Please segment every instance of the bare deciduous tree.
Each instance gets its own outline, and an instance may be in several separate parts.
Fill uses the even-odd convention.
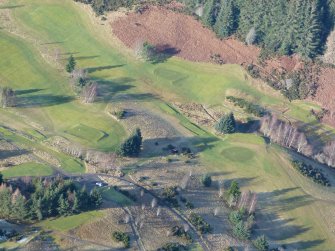
[[[12,107],[15,106],[16,101],[16,97],[15,93],[12,88],[7,87],[5,87],[1,89],[1,106],[4,108],[8,107]]]
[[[257,33],[255,28],[253,26],[248,33],[246,37],[246,43],[249,45],[251,45],[255,43],[257,38]]]
[[[255,193],[253,193],[250,200],[248,212],[250,213],[248,214],[253,214],[255,211],[257,203],[257,194]]]
[[[98,90],[98,86],[96,82],[92,81],[84,86],[82,92],[82,98],[84,103],[93,103],[95,101],[97,94]]]

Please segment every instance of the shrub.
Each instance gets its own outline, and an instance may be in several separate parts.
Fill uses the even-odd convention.
[[[313,180],[313,182],[317,183],[324,186],[331,186],[330,182],[329,181],[324,175],[320,169],[315,168],[311,165],[308,165],[301,161],[293,161],[293,167],[299,171],[302,174],[307,177],[308,177]]]
[[[211,232],[212,228],[211,228],[210,224],[209,224],[199,215],[193,212],[192,212],[189,217],[189,220],[201,234],[205,234]]]
[[[206,187],[210,187],[212,183],[212,181],[211,176],[207,174],[204,174],[201,179],[201,183]]]
[[[240,108],[244,108],[245,111],[259,117],[263,117],[267,112],[264,108],[258,105],[252,103],[241,98],[237,98],[232,96],[227,96],[226,99],[232,102],[236,105],[240,107]]]
[[[239,239],[242,240],[246,240],[250,238],[250,231],[244,223],[243,221],[239,221],[233,228],[233,235]]]
[[[243,216],[243,212],[239,210],[235,211],[234,211],[229,214],[229,221],[234,225],[238,224],[241,220],[242,222]]]
[[[128,248],[130,245],[130,239],[129,235],[123,232],[118,231],[114,231],[112,235],[114,240],[118,241],[119,242],[123,242],[125,248]]]
[[[156,250],[158,251],[185,251],[188,249],[185,246],[178,243],[167,243],[165,244],[160,248]]]
[[[179,226],[175,226],[171,228],[171,230],[172,236],[176,236],[182,238],[183,238],[188,241],[191,241],[192,239],[191,235],[185,231],[183,227]]]
[[[190,209],[194,209],[194,204],[188,201],[187,200],[186,205],[185,203],[186,208]]]
[[[124,110],[116,110],[118,111],[113,111],[112,114],[113,115],[118,119],[123,119],[125,117],[126,113],[126,111]]]
[[[162,194],[166,201],[174,207],[179,207],[178,200],[177,201],[176,197],[178,194],[177,187],[173,186],[172,186],[164,189],[163,194]]]
[[[255,241],[254,239],[253,244],[257,250],[261,251],[265,251],[269,250],[269,245],[267,241],[265,236],[263,235],[261,236],[259,236]]]

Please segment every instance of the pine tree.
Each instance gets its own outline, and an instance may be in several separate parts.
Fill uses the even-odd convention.
[[[24,220],[27,216],[26,202],[25,198],[18,189],[17,189],[12,196],[12,217],[17,219]]]
[[[42,220],[43,219],[42,206],[41,200],[39,197],[35,202],[34,209],[36,217],[38,220]]]
[[[208,0],[204,5],[204,9],[202,19],[203,22],[206,26],[211,27],[215,24],[216,18],[217,6],[216,0]]]
[[[232,0],[224,0],[222,4],[221,3],[221,8],[217,18],[214,26],[214,30],[218,36],[222,38],[231,36],[235,31],[237,27],[236,12],[236,8]]]
[[[65,196],[63,194],[59,197],[58,204],[58,213],[61,215],[65,215],[65,216],[70,214],[70,205],[67,199],[63,197]]]
[[[307,58],[314,58],[318,53],[320,49],[321,43],[321,29],[319,21],[319,12],[317,8],[316,2],[312,2],[310,7],[307,9],[311,9],[310,10],[306,16],[304,24],[304,29],[305,31],[302,39],[301,40],[298,50],[302,57]]]
[[[235,132],[236,130],[236,124],[235,119],[233,113],[229,113],[228,115],[223,116],[215,126],[215,128],[218,132],[226,134],[230,134]]]
[[[90,206],[93,208],[98,208],[102,203],[102,195],[100,191],[95,187],[91,192],[90,197]]]
[[[230,186],[230,187],[228,191],[228,195],[233,197],[236,201],[238,199],[241,193],[240,190],[239,186],[237,182],[238,181],[233,181]]]
[[[73,196],[74,197],[73,202],[72,209],[73,213],[78,213],[80,210],[80,198],[77,193],[78,192],[74,191]]]
[[[142,137],[141,132],[139,128],[138,127],[135,131],[135,133],[123,142],[118,151],[119,154],[123,156],[131,157],[135,157],[138,156],[141,150],[142,142]]]
[[[11,212],[11,192],[9,188],[4,184],[3,184],[1,185],[0,186],[0,218],[7,218],[10,216]]]
[[[253,243],[257,250],[261,251],[265,251],[269,250],[269,244],[264,235],[257,237],[257,239],[253,241]]]
[[[1,172],[0,175],[0,186],[3,182],[3,176]]]
[[[74,55],[71,55],[68,60],[68,62],[66,66],[66,71],[69,73],[71,73],[75,70],[76,62],[73,56]]]

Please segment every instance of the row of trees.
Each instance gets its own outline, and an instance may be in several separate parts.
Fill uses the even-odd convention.
[[[274,53],[289,55],[293,53],[297,53],[306,58],[313,58],[321,52],[332,24],[329,1],[317,0],[298,0],[294,1],[280,0],[273,0],[265,1],[259,0],[255,1],[233,0],[210,0],[204,2],[204,9],[202,19],[205,25],[211,27],[221,39],[235,34],[249,44],[258,43],[268,51]]]
[[[74,1],[83,3],[88,4],[90,4],[95,12],[99,15],[105,14],[103,13],[106,11],[111,11],[116,10],[122,7],[126,7],[129,8],[134,4],[140,2],[139,0],[74,0]]]
[[[307,138],[305,133],[299,129],[297,125],[290,122],[283,121],[279,119],[275,116],[267,115],[261,119],[260,131],[266,136],[270,138],[273,142],[277,143],[282,146],[293,149],[302,154],[308,157],[311,157],[322,163],[326,164],[329,166],[335,167],[335,140],[331,140],[322,147],[319,145],[314,145],[309,142]]]
[[[13,186],[4,182],[0,185],[0,217],[2,218],[14,220],[41,220],[45,218],[66,215],[76,214],[80,212],[97,208],[102,204],[102,196],[100,191],[95,188],[89,193],[87,192],[85,187],[80,188],[74,184],[73,180],[64,180],[60,178],[50,180],[38,178],[33,180],[29,179],[25,179],[18,184],[13,184]]]

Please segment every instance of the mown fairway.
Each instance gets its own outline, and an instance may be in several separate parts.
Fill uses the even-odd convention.
[[[61,48],[64,60],[70,54],[74,55],[80,67],[88,68],[90,76],[98,80],[102,90],[100,102],[92,105],[84,105],[74,99],[65,73],[56,71],[43,60],[32,45],[4,33],[0,33],[0,48],[3,53],[0,62],[1,77],[6,84],[22,91],[19,97],[22,102],[21,107],[0,112],[4,122],[12,122],[12,126],[25,130],[32,130],[32,124],[36,123],[45,128],[46,136],[60,135],[87,146],[102,150],[113,150],[126,134],[126,130],[104,113],[106,103],[114,101],[118,94],[125,94],[132,100],[144,102],[153,102],[159,111],[175,116],[181,123],[193,133],[204,137],[194,142],[194,146],[204,150],[200,155],[205,171],[217,173],[226,180],[234,179],[238,180],[243,189],[249,189],[260,193],[260,213],[258,221],[259,227],[258,232],[268,235],[272,240],[293,245],[298,248],[309,250],[332,250],[335,244],[334,237],[328,228],[327,219],[335,206],[329,201],[316,199],[307,193],[303,186],[309,186],[311,182],[304,178],[298,185],[295,181],[300,179],[299,174],[290,172],[289,156],[281,150],[266,144],[261,137],[249,134],[238,134],[221,139],[209,144],[204,143],[209,134],[200,128],[192,126],[183,116],[167,106],[165,102],[176,101],[205,103],[209,105],[222,105],[225,95],[235,93],[246,94],[263,105],[274,107],[282,106],[291,108],[290,115],[307,122],[312,120],[308,115],[309,105],[304,102],[288,103],[283,97],[266,87],[262,90],[260,85],[245,77],[245,72],[239,66],[233,65],[218,66],[207,64],[197,64],[173,58],[164,63],[155,65],[140,62],[129,56],[125,56],[116,50],[101,29],[91,23],[90,16],[70,0],[13,0],[10,4],[24,6],[13,9],[15,18],[22,28],[48,45],[50,49]],[[59,221],[45,222],[46,226],[52,228],[51,224],[56,223],[55,229],[62,230],[72,229],[73,225],[63,225],[63,218]],[[330,191],[332,200],[335,192]],[[114,195],[104,194],[108,197]],[[81,219],[78,224],[83,224]]]

